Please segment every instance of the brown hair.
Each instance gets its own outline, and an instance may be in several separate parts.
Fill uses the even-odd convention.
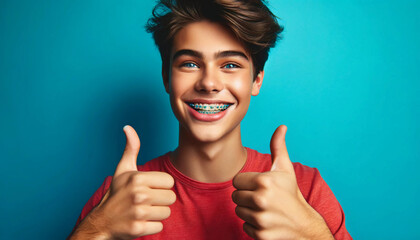
[[[189,23],[205,20],[219,23],[227,27],[244,45],[246,49],[251,56],[255,70],[254,77],[263,69],[268,57],[269,49],[275,46],[276,42],[284,28],[278,24],[276,17],[267,7],[264,0],[160,0],[153,10],[153,15],[148,21],[146,25],[147,32],[152,33],[155,43],[158,47],[162,58],[162,66],[164,71],[168,72],[169,68],[169,60],[173,38],[178,31]]]

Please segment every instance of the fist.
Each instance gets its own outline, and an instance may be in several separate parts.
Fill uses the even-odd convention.
[[[170,210],[169,206],[175,202],[176,198],[175,194],[171,189],[174,184],[174,180],[172,176],[166,173],[160,172],[139,172],[137,169],[137,158],[140,148],[140,141],[138,135],[132,127],[126,126],[124,130],[127,140],[125,149],[122,157],[115,171],[113,179],[110,188],[98,206],[97,215],[99,215],[101,220],[99,226],[108,238],[131,239],[160,232],[163,228],[161,221],[170,216]]]
[[[285,142],[286,126],[282,125],[275,132],[272,137],[270,145],[272,161],[273,163],[271,171],[262,173],[246,172],[237,174],[233,180],[233,184],[236,189],[232,195],[233,202],[237,205],[235,211],[238,217],[245,221],[243,228],[246,233],[251,237],[255,239],[324,239],[322,238],[316,238],[321,235],[315,235],[321,228],[326,234],[326,236],[331,235],[322,217],[307,203],[299,189],[296,179],[294,168],[287,151]]]

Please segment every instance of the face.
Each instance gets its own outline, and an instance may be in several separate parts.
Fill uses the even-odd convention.
[[[165,87],[170,96],[172,109],[180,124],[181,129],[180,134],[186,134],[201,142],[215,142],[235,132],[239,133],[241,121],[244,117],[249,107],[251,95],[258,95],[263,79],[263,71],[254,80],[252,59],[241,43],[227,30],[220,24],[205,21],[188,24],[175,35],[170,58],[170,72],[163,74]]]

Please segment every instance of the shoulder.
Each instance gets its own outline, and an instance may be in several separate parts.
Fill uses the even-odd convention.
[[[297,181],[300,191],[308,203],[310,205],[322,216],[336,239],[352,239],[345,226],[345,217],[341,206],[330,188],[323,178],[322,178],[318,169],[306,166],[300,163],[293,163]]]
[[[318,184],[323,184],[324,182],[319,180],[322,180],[321,176],[318,170],[318,169],[307,166],[302,164],[298,162],[292,162],[293,165],[296,177],[297,182],[300,189],[306,200],[308,198],[310,194],[314,187],[318,187]]]
[[[298,162],[293,162],[294,169],[298,185],[301,192],[304,197],[310,205],[315,204],[318,200],[323,199],[328,196],[330,198],[332,194],[330,189],[327,184],[321,176],[317,168],[313,168],[302,164]]]

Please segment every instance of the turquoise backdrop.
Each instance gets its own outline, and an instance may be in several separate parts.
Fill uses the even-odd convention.
[[[155,1],[125,0],[21,1],[1,0],[0,5],[0,141],[1,175],[0,190],[0,239],[63,239],[70,233],[83,206],[107,175],[111,175],[121,156],[125,143],[122,127],[129,123],[138,130],[142,143],[139,164],[175,148],[177,144],[177,122],[173,115],[160,76],[160,58],[150,36],[143,28]],[[253,98],[250,109],[243,122],[243,143],[262,152],[269,152],[269,142],[274,129],[281,124],[288,125],[287,144],[291,159],[319,169],[345,211],[347,228],[355,239],[419,239],[420,209],[416,199],[420,194],[419,179],[420,144],[419,107],[420,67],[419,1],[400,0],[288,1],[272,0],[269,5],[285,26],[284,38],[272,52],[266,67],[265,79],[260,95]]]

